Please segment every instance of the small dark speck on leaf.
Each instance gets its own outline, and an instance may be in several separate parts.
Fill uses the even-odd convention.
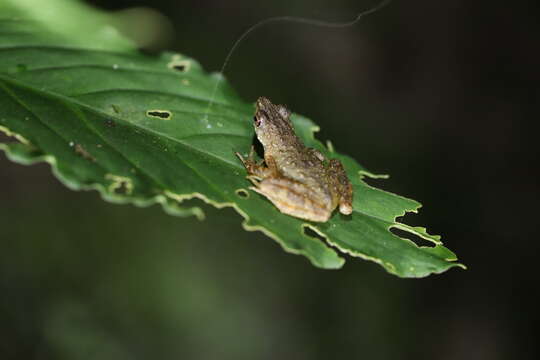
[[[94,162],[97,160],[87,151],[79,144],[75,144],[75,153],[80,156],[87,160]]]
[[[105,121],[105,125],[108,127],[112,128],[116,127],[116,123],[113,121],[109,119]]]

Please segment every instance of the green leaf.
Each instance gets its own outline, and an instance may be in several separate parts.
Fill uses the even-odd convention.
[[[129,47],[130,42],[116,35],[97,36],[99,31],[90,31],[93,25],[97,29],[111,26],[103,23],[107,17],[94,10],[86,10],[81,4],[69,2],[69,15],[78,19],[85,18],[85,31],[70,35],[70,21],[43,15],[43,6],[29,0],[0,3],[0,130],[14,139],[0,145],[10,159],[25,165],[46,160],[60,180],[72,189],[97,189],[106,200],[143,206],[159,203],[171,214],[205,216],[200,208],[183,208],[178,204],[187,199],[197,198],[217,207],[232,207],[245,218],[242,226],[249,231],[261,231],[278,242],[286,251],[306,256],[315,266],[328,269],[341,267],[345,261],[335,250],[379,263],[390,273],[403,277],[422,277],[462,265],[455,262],[456,256],[442,245],[438,236],[429,235],[423,228],[410,227],[395,220],[407,212],[416,212],[420,203],[372,187],[363,182],[363,177],[372,175],[351,158],[329,150],[313,137],[317,127],[307,118],[297,115],[292,116],[295,128],[306,144],[342,160],[354,186],[354,213],[348,217],[335,213],[329,222],[313,224],[282,214],[267,200],[247,189],[246,173],[233,151],[248,152],[253,139],[252,118],[254,107],[242,101],[226,82],[222,81],[213,106],[208,105],[215,83],[221,76],[207,74],[195,60],[178,54],[165,53],[158,57],[143,55]],[[421,247],[390,232],[393,227],[432,242],[434,247]],[[326,243],[316,237],[305,234],[307,227],[326,239]],[[57,0],[47,2],[47,6],[57,7],[68,2]],[[56,25],[63,22],[63,31]]]

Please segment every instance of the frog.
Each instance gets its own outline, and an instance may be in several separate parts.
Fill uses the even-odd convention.
[[[264,153],[264,159],[260,161],[255,161],[255,149],[253,145],[249,154],[246,158],[238,152],[235,153],[247,171],[247,178],[253,185],[250,189],[268,199],[281,213],[305,220],[316,222],[327,222],[336,208],[344,215],[351,215],[352,211],[353,189],[343,165],[339,159],[329,159],[320,151],[314,148],[307,147],[297,135],[291,120],[291,112],[285,105],[273,104],[267,97],[258,97],[253,122],[256,137],[263,147]]]

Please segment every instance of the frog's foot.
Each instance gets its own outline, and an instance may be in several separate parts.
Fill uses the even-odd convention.
[[[352,213],[353,209],[352,204],[352,198],[353,192],[352,185],[347,178],[347,182],[341,184],[341,195],[339,201],[339,210],[342,214],[347,215],[353,214]]]
[[[350,202],[343,201],[341,198],[339,206],[339,210],[342,214],[346,215],[350,215],[351,214],[353,209],[352,207],[352,203]]]

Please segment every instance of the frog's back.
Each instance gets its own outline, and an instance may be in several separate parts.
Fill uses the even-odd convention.
[[[282,176],[292,179],[309,187],[326,200],[330,200],[332,196],[329,185],[327,181],[327,169],[323,162],[307,151],[306,146],[302,149],[283,151],[276,161],[276,164]]]

